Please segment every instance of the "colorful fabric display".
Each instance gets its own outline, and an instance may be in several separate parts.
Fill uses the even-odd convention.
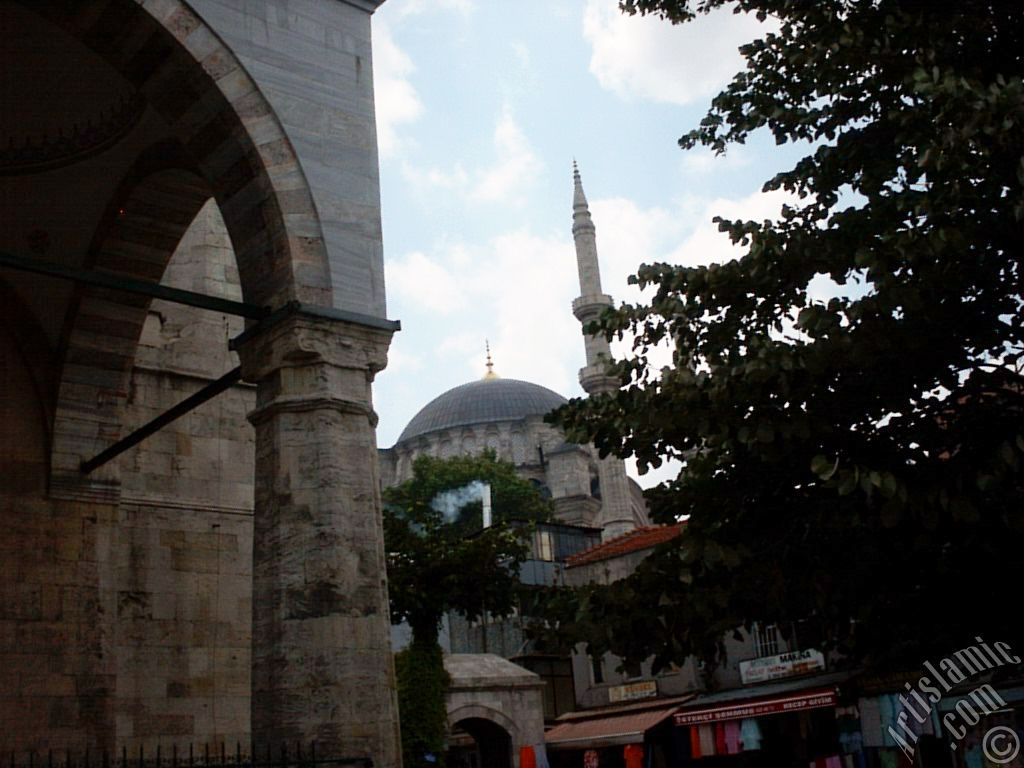
[[[536,768],[536,760],[534,751],[532,746],[522,746],[520,749],[520,768]]]
[[[890,732],[890,727],[895,731],[898,727],[896,719],[900,708],[900,704],[894,695],[883,695],[878,697],[879,702],[880,722],[884,747],[893,747],[897,746],[896,742]]]
[[[727,754],[727,746],[725,736],[725,730],[724,723],[718,721],[715,725],[715,747],[717,755],[723,755]]]
[[[699,732],[701,754],[703,758],[716,755],[715,746],[715,738],[713,725],[698,725]]]
[[[690,726],[689,730],[690,732],[690,736],[691,758],[696,759],[703,757],[701,750],[699,732],[698,726]]]
[[[840,748],[843,754],[848,754],[860,751],[863,744],[863,738],[860,730],[861,724],[857,707],[837,708],[837,716],[836,721]]]
[[[638,744],[629,744],[624,746],[624,754],[625,768],[643,768],[644,749],[642,745]]]
[[[830,756],[826,758],[825,764],[825,768],[842,768],[841,761],[839,756]]]
[[[864,747],[879,747],[883,746],[880,704],[878,698],[861,698],[858,703],[860,713],[862,741]]]
[[[542,741],[541,743],[533,745],[533,747],[536,763],[536,768],[551,768],[546,753],[546,745]]]
[[[762,734],[757,720],[753,718],[741,720],[740,729],[740,735],[743,751],[757,750],[761,749]]]
[[[736,720],[731,720],[724,723],[726,750],[726,754],[733,755],[740,753],[742,748],[741,747],[740,722]]]

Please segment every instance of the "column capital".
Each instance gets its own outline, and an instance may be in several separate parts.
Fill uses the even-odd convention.
[[[281,318],[268,327],[247,333],[242,342],[235,345],[240,357],[243,379],[258,384],[256,408],[247,416],[255,426],[274,414],[331,409],[341,414],[364,415],[375,428],[378,420],[372,405],[371,384],[376,374],[386,366],[388,349],[393,331],[344,320],[294,313]]]
[[[369,381],[387,365],[387,354],[393,331],[346,320],[295,313],[282,318],[265,329],[257,328],[245,334],[244,341],[233,346],[239,354],[243,380],[258,383],[280,369],[322,364],[343,369],[358,369],[366,372]]]

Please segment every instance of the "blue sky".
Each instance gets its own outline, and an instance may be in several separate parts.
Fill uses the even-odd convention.
[[[759,33],[754,19],[723,12],[683,27],[619,14],[615,0],[387,0],[374,16],[374,60],[381,175],[388,316],[402,321],[403,329],[392,342],[389,367],[378,376],[375,388],[379,445],[389,447],[412,416],[439,393],[484,374],[484,339],[489,339],[498,373],[539,383],[570,397],[582,394],[576,376],[584,361],[582,337],[569,305],[579,292],[571,233],[571,162],[578,160],[596,226],[604,290],[621,301],[640,297],[625,281],[642,262],[707,263],[736,255],[711,222],[712,215],[761,219],[775,215],[784,196],[759,193],[764,180],[796,159],[793,150],[779,150],[769,136],[759,136],[720,159],[700,150],[684,153],[677,145],[678,136],[699,123],[712,97],[743,64],[735,47]],[[645,487],[661,477],[649,475],[640,480]]]

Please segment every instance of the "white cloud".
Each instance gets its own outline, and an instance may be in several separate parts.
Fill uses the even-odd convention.
[[[419,165],[408,159],[402,159],[402,173],[405,181],[417,188],[422,199],[429,204],[439,190],[459,194],[467,202],[505,203],[520,206],[529,200],[528,190],[544,170],[544,165],[516,120],[510,107],[506,104],[497,118],[492,136],[494,154],[490,161],[467,167],[460,159],[450,169],[436,166]]]
[[[437,261],[418,251],[407,254],[400,260],[393,260],[385,262],[386,281],[392,294],[405,301],[439,314],[446,315],[462,308],[466,303],[466,297],[455,275]]]
[[[496,124],[493,141],[497,157],[493,165],[481,171],[473,191],[477,198],[492,202],[498,201],[521,202],[526,199],[525,190],[543,170],[543,164],[537,156],[513,116],[510,108],[506,104]]]
[[[619,12],[617,0],[588,0],[583,17],[583,35],[592,47],[590,70],[602,86],[626,99],[638,98],[683,105],[716,93],[743,67],[743,60],[736,49],[761,34],[766,30],[752,15],[733,15],[728,8],[719,9],[690,23],[675,26],[655,16],[630,16]]]
[[[454,12],[465,15],[475,10],[475,0],[390,0],[389,5],[397,6],[396,12],[400,18],[409,16],[442,11]]]
[[[387,369],[392,373],[400,372],[406,374],[422,370],[424,361],[422,355],[408,352],[400,345],[397,344],[390,347],[388,353],[388,364]]]
[[[741,145],[736,144],[730,147],[725,155],[716,155],[711,149],[704,147],[696,147],[683,152],[681,164],[683,171],[695,175],[704,175],[743,168],[751,165],[753,161],[748,151]]]
[[[519,66],[524,69],[529,67],[531,59],[529,47],[523,41],[511,41],[510,46]]]
[[[743,254],[743,248],[732,244],[727,234],[718,230],[718,225],[711,220],[716,215],[728,219],[737,219],[759,221],[778,218],[782,205],[796,202],[796,197],[784,191],[773,191],[767,193],[757,192],[741,199],[718,198],[708,202],[700,217],[700,223],[684,242],[668,256],[668,261],[689,266],[707,265],[715,262],[720,263],[737,258]]]
[[[386,23],[379,19],[373,26],[375,107],[376,112],[379,152],[385,158],[398,154],[403,143],[397,129],[401,125],[415,122],[423,112],[423,104],[409,77],[416,69],[409,57],[395,42]]]
[[[436,189],[455,190],[465,190],[469,183],[469,175],[460,161],[449,170],[437,167],[421,167],[405,160],[402,164],[402,172],[405,179],[418,187],[424,187]]]
[[[484,341],[489,339],[497,372],[506,377],[530,380],[566,394],[575,391],[576,369],[582,365],[583,350],[578,323],[570,312],[571,300],[576,296],[574,251],[569,235],[542,237],[526,231],[507,232],[481,243],[442,244],[428,255],[414,252],[388,266],[387,278],[393,309],[411,333],[429,330],[431,349],[423,351],[428,367],[459,371],[458,380],[468,381],[484,374]],[[443,320],[437,317],[439,310],[450,314]],[[444,289],[458,295],[445,295]]]

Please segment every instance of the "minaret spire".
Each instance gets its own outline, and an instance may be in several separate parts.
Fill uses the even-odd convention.
[[[598,318],[604,309],[614,306],[612,297],[602,292],[596,241],[596,231],[583,188],[578,166],[574,159],[573,164],[573,179],[574,183],[572,232],[574,238],[581,295],[573,303],[573,313],[584,327]],[[617,389],[617,382],[605,374],[605,367],[610,358],[609,344],[603,336],[585,335],[586,357],[586,367],[580,371],[580,383],[589,394]]]
[[[573,164],[573,230],[581,295],[573,301],[573,313],[584,328],[597,319],[604,310],[614,306],[612,297],[602,292],[596,242],[596,232],[583,188],[578,166],[574,159]],[[623,460],[612,456],[597,460],[601,491],[601,508],[599,524],[602,528],[602,539],[607,540],[634,529],[636,525],[632,509],[632,500]],[[607,366],[611,360],[609,343],[603,335],[592,335],[584,332],[587,365],[578,372],[581,385],[590,396],[615,391],[620,386],[617,377],[608,374]]]
[[[576,249],[581,291],[582,296],[593,296],[602,295],[600,274],[596,244],[596,233],[576,160],[573,164],[574,191],[573,198],[573,224],[572,228]],[[611,304],[610,296],[608,303]]]

